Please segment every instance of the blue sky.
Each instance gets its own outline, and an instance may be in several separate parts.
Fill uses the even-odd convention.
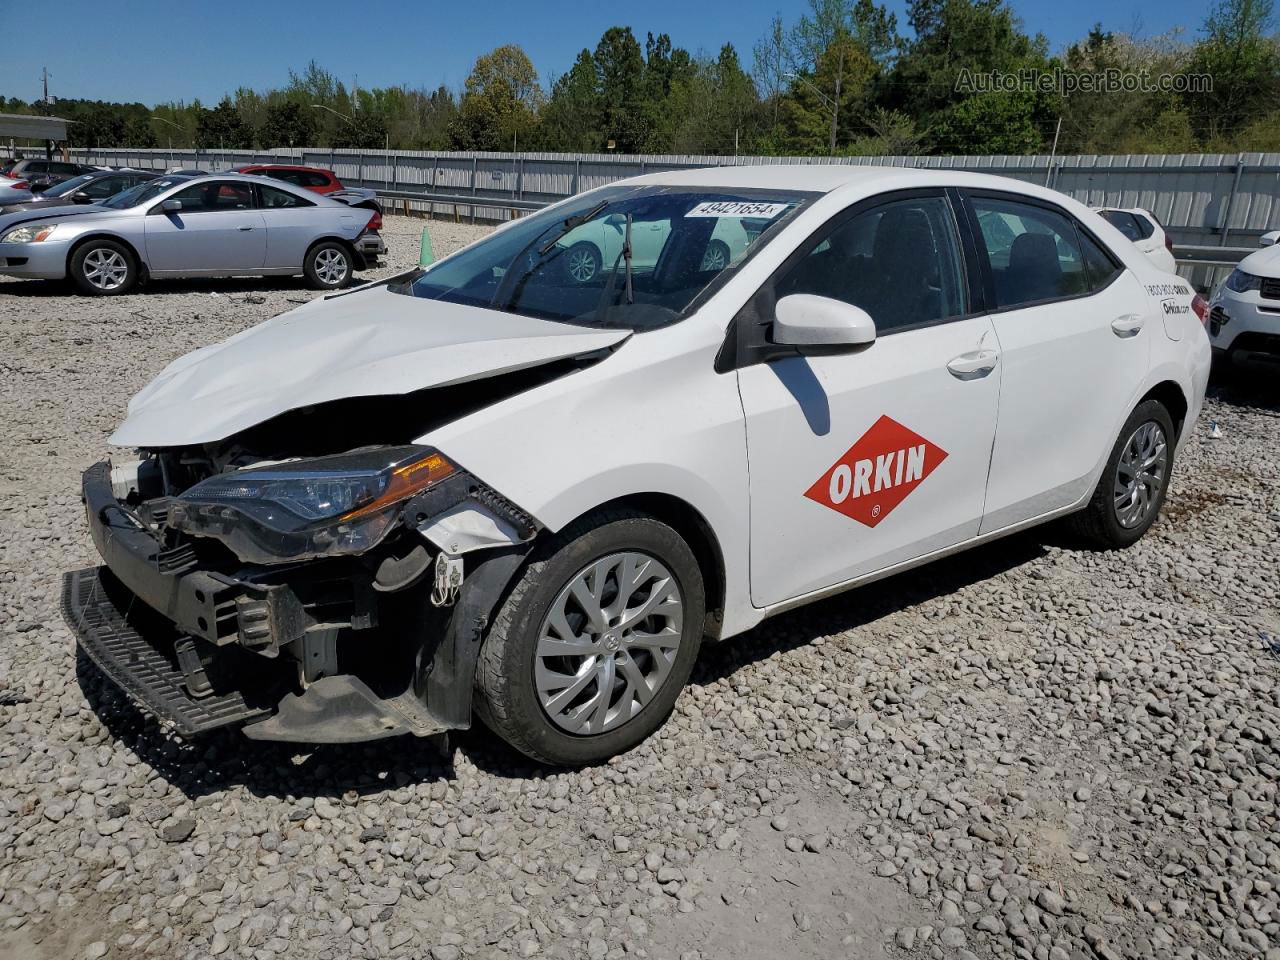
[[[313,57],[349,85],[358,77],[360,86],[460,86],[477,55],[505,42],[522,44],[543,77],[566,70],[582,47],[592,47],[608,26],[630,25],[642,42],[647,31],[669,33],[676,45],[714,53],[724,41],[733,42],[748,65],[752,47],[776,12],[792,23],[807,6],[805,0],[647,0],[638,3],[524,2],[482,0],[460,3],[354,2],[329,0],[235,5],[178,3],[146,7],[146,12],[128,13],[137,0],[114,4],[58,0],[56,22],[69,25],[67,35],[54,23],[7,44],[0,66],[0,94],[31,100],[40,96],[40,68],[49,67],[52,93],[59,96],[146,102],[198,98],[209,104],[240,85],[261,89],[284,84],[289,68],[300,69]],[[1010,0],[1029,32],[1045,32],[1055,52],[1084,34],[1096,20],[1109,29],[1152,36],[1181,25],[1194,34],[1208,6],[1203,0],[1166,0],[1158,6],[1138,0]],[[0,21],[22,9],[12,0],[0,0]],[[890,6],[905,22],[905,0],[891,0]]]

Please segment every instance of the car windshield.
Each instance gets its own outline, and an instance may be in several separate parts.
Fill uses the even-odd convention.
[[[95,178],[94,174],[83,174],[56,185],[43,192],[43,197],[57,197],[68,195]]]
[[[393,291],[418,297],[491,308],[561,322],[639,331],[660,327],[683,318],[705,290],[727,278],[767,242],[814,194],[787,191],[651,186],[617,186],[593,191],[555,210],[529,217],[445,260]]]
[[[101,206],[116,209],[122,209],[131,208],[148,202],[164,191],[185,181],[185,177],[161,177],[161,178],[140,184],[116,194],[102,202]]]

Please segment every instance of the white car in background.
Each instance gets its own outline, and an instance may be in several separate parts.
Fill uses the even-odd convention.
[[[253,739],[338,743],[467,727],[475,715],[518,749],[547,764],[593,764],[634,746],[665,722],[706,637],[725,641],[775,614],[1068,514],[1089,544],[1116,549],[1134,544],[1158,518],[1178,453],[1201,410],[1210,364],[1204,304],[1185,281],[1159,270],[1103,218],[1064,195],[1016,180],[939,170],[826,166],[763,166],[671,171],[608,185],[514,222],[425,270],[328,296],[171,362],[132,402],[111,444],[138,450],[133,461],[91,466],[81,481],[88,526],[105,565],[66,574],[62,607],[83,651],[140,704],[184,735],[233,724]],[[601,252],[601,269],[584,281],[563,267],[580,242]],[[718,239],[731,253],[710,266],[706,252]]]
[[[1177,268],[1172,241],[1160,222],[1150,211],[1142,208],[1095,208],[1097,212],[1130,240],[1158,267],[1166,272],[1176,274]]]
[[[557,242],[557,246],[567,251],[562,261],[567,275],[578,283],[590,283],[604,270],[610,270],[622,259],[627,237],[626,216],[616,215],[591,220],[572,230]],[[702,264],[703,270],[720,270],[737,262],[769,223],[767,219],[720,215],[706,244]],[[656,267],[672,228],[668,218],[648,219],[640,212],[633,214],[631,236],[632,270],[648,274]]]
[[[1215,356],[1235,365],[1267,369],[1280,374],[1280,247],[1273,239],[1270,244],[1244,258],[1213,294],[1210,305],[1209,332]],[[1264,244],[1271,235],[1263,235]]]

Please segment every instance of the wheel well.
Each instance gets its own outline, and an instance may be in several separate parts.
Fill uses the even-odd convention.
[[[628,507],[648,514],[672,527],[683,537],[693,551],[703,576],[706,596],[707,634],[717,636],[723,616],[726,586],[723,555],[716,536],[703,516],[693,507],[683,500],[667,494],[648,493],[625,496],[601,505],[595,509],[601,510],[620,507]]]
[[[1140,402],[1148,400],[1155,400],[1161,403],[1168,411],[1173,422],[1175,435],[1175,439],[1180,438],[1188,410],[1188,404],[1185,396],[1178,384],[1172,381],[1163,381],[1147,392]]]
[[[75,241],[68,252],[65,268],[67,272],[67,276],[70,277],[71,263],[78,249],[87,243],[94,240],[109,240],[127,248],[134,259],[136,268],[141,272],[145,272],[147,267],[137,248],[127,240],[120,236],[103,233],[98,234],[91,234]]]

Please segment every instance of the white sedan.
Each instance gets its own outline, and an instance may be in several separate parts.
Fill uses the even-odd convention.
[[[518,749],[547,764],[591,764],[634,746],[664,723],[706,638],[724,642],[778,613],[1062,516],[1096,547],[1127,548],[1156,522],[1178,454],[1200,413],[1211,360],[1203,303],[1185,282],[1158,269],[1102,217],[1063,195],[1011,179],[934,170],[778,166],[676,171],[612,184],[510,224],[426,270],[319,300],[173,362],[133,400],[111,443],[137,449],[138,460],[90,467],[82,481],[89,527],[105,565],[67,574],[63,607],[85,653],[145,708],[185,735],[232,724],[256,739],[339,743],[409,733],[424,736],[470,725],[474,713]],[[622,231],[589,279],[563,269],[578,237]],[[707,263],[708,245],[727,236],[749,237],[724,263]]]
[[[1159,220],[1148,209],[1136,208],[1096,208],[1099,214],[1130,240],[1162,270],[1169,273],[1177,273],[1177,267],[1172,240]]]

